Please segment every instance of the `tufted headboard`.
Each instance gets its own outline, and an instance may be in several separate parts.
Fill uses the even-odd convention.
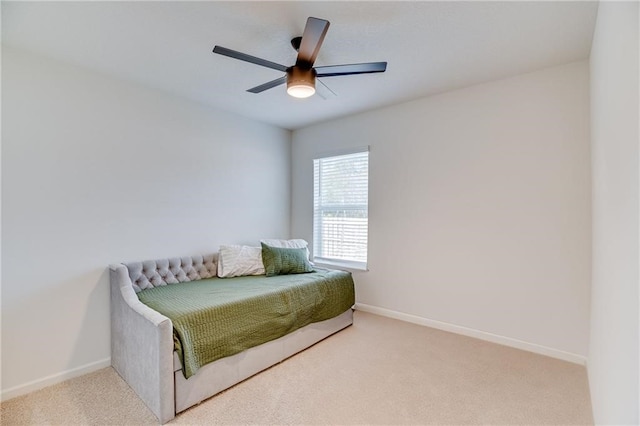
[[[185,257],[143,261],[125,264],[134,290],[137,293],[145,289],[172,284],[216,277],[218,253],[201,256]]]

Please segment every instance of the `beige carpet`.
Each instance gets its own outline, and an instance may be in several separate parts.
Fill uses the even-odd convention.
[[[478,340],[356,311],[354,325],[297,355],[186,411],[173,420],[172,424],[212,425],[217,424],[474,424],[593,424],[585,367]],[[1,425],[35,424],[40,425],[129,425],[156,424],[155,418],[111,368],[107,368],[3,403],[1,407]]]

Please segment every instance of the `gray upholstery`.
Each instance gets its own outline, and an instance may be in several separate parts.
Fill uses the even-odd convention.
[[[129,263],[125,265],[128,270],[129,277],[136,293],[148,288],[215,277],[217,269],[217,254],[211,254],[209,255],[155,260],[151,260],[140,262]]]
[[[143,304],[137,297],[125,266],[120,264],[110,266],[111,294],[111,363],[114,368],[163,424],[175,417],[175,402],[173,372],[173,327],[170,319]]]

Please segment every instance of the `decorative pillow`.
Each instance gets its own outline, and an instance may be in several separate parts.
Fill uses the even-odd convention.
[[[303,239],[292,239],[288,240],[282,239],[262,239],[260,242],[265,244],[271,247],[282,248],[303,248],[306,250],[307,258],[310,259],[308,245],[307,241]]]
[[[262,258],[265,269],[266,276],[270,276],[302,273],[313,272],[314,270],[308,260],[307,253],[305,248],[285,248],[273,247],[261,242],[262,248]]]
[[[265,275],[265,270],[262,260],[261,247],[255,247],[236,245],[224,245],[219,248],[218,267],[218,276],[222,278],[239,276],[256,275]]]

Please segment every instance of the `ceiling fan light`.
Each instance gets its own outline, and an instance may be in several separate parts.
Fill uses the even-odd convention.
[[[315,85],[316,71],[313,69],[304,69],[296,67],[292,67],[287,70],[287,93],[291,96],[298,98],[307,98],[315,94]]]
[[[307,83],[302,83],[298,82],[298,83],[287,86],[287,92],[290,96],[298,98],[307,98],[315,94],[315,89],[312,84],[310,85]]]

